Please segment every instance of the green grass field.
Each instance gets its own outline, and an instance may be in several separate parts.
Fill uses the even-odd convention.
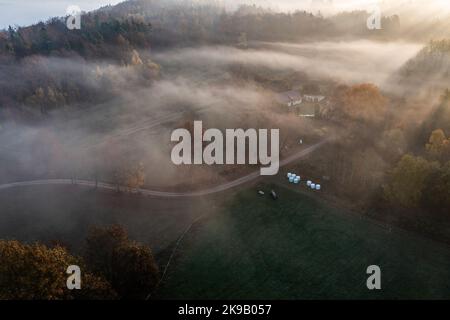
[[[371,221],[327,206],[306,196],[278,186],[280,198],[277,202],[267,197],[257,195],[254,189],[245,191],[234,197],[223,212],[207,217],[196,224],[181,244],[164,282],[158,293],[158,298],[255,299],[403,299],[450,299],[450,248],[446,246],[398,229],[391,232]],[[366,268],[373,264],[380,265],[382,273],[382,291],[369,291],[366,286]]]

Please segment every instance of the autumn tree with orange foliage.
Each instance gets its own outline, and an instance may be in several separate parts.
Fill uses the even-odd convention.
[[[432,132],[430,136],[429,141],[426,145],[427,152],[431,158],[444,162],[445,161],[450,161],[450,136],[448,139],[442,129],[437,129]]]
[[[335,112],[342,117],[367,123],[378,124],[385,118],[388,104],[388,100],[383,96],[378,87],[372,84],[367,83],[363,84],[355,85],[351,87],[342,86],[337,89],[332,100],[335,108]]]
[[[117,295],[108,282],[101,277],[88,272],[82,272],[82,290],[69,290],[66,285],[67,277],[66,269],[71,265],[78,265],[84,270],[84,264],[82,259],[72,256],[65,248],[58,246],[51,248],[41,244],[24,244],[17,241],[8,241],[0,240],[0,300],[57,300],[90,299],[115,299]]]

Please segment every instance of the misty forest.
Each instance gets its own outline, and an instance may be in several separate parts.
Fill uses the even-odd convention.
[[[370,13],[364,10],[326,11],[295,9],[286,12],[250,2],[230,9],[218,1],[170,0],[132,0],[81,14],[81,29],[68,30],[65,17],[56,17],[28,26],[11,26],[0,31],[0,243],[0,299],[249,299],[449,298],[450,261],[450,15],[441,17],[393,8],[382,12],[381,29],[369,30],[366,23]],[[280,171],[274,176],[254,176],[260,165],[173,165],[171,132],[180,127],[192,132],[197,119],[207,128],[280,129]],[[365,286],[367,265],[379,265],[385,275],[382,291],[369,291]],[[83,271],[83,290],[66,290],[66,267],[77,264]],[[287,172],[301,175],[301,185],[288,183]],[[322,186],[320,191],[306,188],[307,179]]]

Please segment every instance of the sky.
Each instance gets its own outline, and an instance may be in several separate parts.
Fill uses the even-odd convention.
[[[382,9],[391,10],[404,10],[408,7],[428,15],[435,15],[441,13],[450,11],[450,0],[213,0],[216,1],[221,1],[228,6],[235,6],[239,3],[253,3],[279,10],[311,9],[314,12],[320,8],[322,13],[332,13],[339,11],[361,9],[369,10],[376,4],[380,4]],[[58,16],[64,16],[68,7],[72,5],[77,5],[84,11],[90,11],[109,4],[115,5],[123,0],[17,0],[0,0],[0,28],[6,28],[10,25],[13,26],[23,26],[47,20],[48,18]],[[312,8],[311,4],[313,1],[316,3]],[[196,0],[200,2],[208,0]]]

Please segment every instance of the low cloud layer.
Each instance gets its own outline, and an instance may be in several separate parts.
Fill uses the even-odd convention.
[[[301,71],[313,76],[330,78],[351,83],[369,82],[381,85],[388,77],[421,49],[421,45],[417,44],[397,42],[388,44],[368,41],[357,41],[353,42],[324,42],[304,44],[276,43],[258,43],[263,48],[245,50],[229,47],[207,47],[174,51],[162,53],[155,56],[156,60],[164,64],[177,63],[183,63],[200,68],[207,68],[213,65],[225,66],[235,64],[243,64],[269,68],[275,70],[286,70]]]

